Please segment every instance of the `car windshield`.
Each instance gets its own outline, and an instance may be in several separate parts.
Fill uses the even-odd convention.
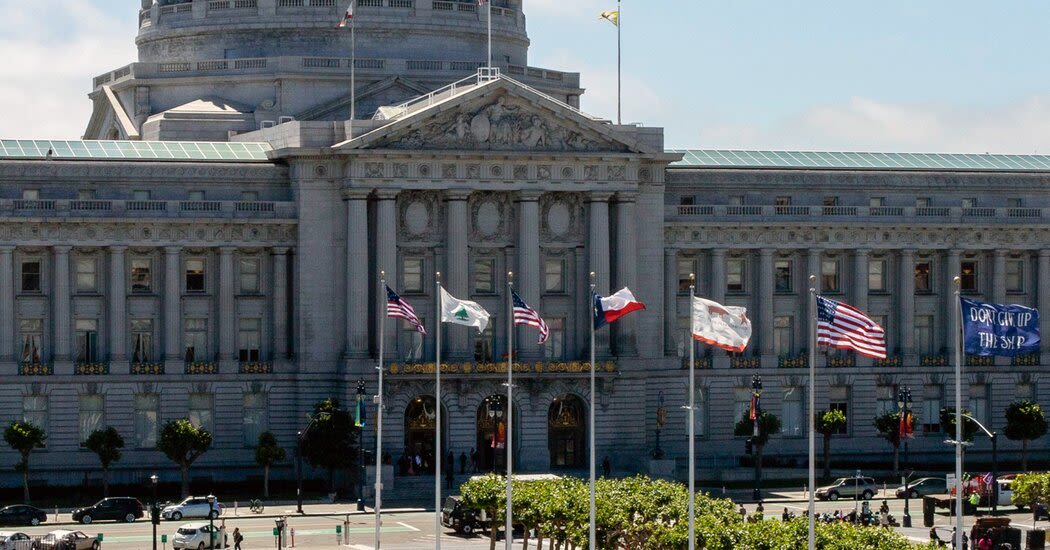
[[[848,480],[848,478],[840,478],[835,480],[834,485],[839,485],[847,482]]]
[[[196,534],[197,530],[198,529],[188,528],[180,528],[176,531],[180,534],[185,535],[192,535]]]

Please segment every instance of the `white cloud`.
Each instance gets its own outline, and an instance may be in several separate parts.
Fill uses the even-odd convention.
[[[721,148],[892,151],[915,152],[1008,153],[1050,153],[1050,96],[1030,96],[1007,104],[994,106],[967,106],[938,103],[889,103],[856,96],[843,104],[817,106],[797,115],[786,117],[767,127],[724,122],[706,125],[701,121],[692,121],[698,128],[694,131],[676,131],[677,136],[685,136],[686,142],[675,145]]]
[[[93,77],[135,60],[134,29],[129,27],[129,21],[108,15],[100,7],[84,2],[57,3],[53,2],[10,2],[0,4],[0,51],[11,52],[4,61],[4,76],[0,83],[0,104],[5,105],[4,116],[0,118],[0,138],[78,138],[85,128],[91,111],[91,101],[86,97],[91,88]]]

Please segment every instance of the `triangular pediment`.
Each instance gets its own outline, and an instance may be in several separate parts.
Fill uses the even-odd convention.
[[[92,95],[93,106],[92,113],[82,138],[91,140],[100,139],[138,140],[140,136],[137,129],[125,110],[119,99],[109,86],[103,86]]]
[[[355,101],[357,115],[370,115],[382,105],[401,102],[428,92],[426,87],[412,80],[398,76],[394,76],[357,88],[356,98],[352,98],[349,91],[343,95],[331,100],[309,108],[295,115],[296,120],[338,120],[345,119],[350,110],[351,100]]]
[[[522,152],[586,152],[651,153],[648,149],[621,133],[609,123],[588,116],[548,96],[505,78],[501,78],[470,87],[459,93],[438,94],[429,104],[402,106],[384,111],[392,114],[390,123],[349,141],[334,146],[333,150],[358,149],[431,150]]]

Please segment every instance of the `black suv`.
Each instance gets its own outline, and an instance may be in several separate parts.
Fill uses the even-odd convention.
[[[91,506],[77,509],[72,512],[72,520],[84,524],[89,524],[97,520],[111,520],[131,522],[144,516],[144,508],[140,501],[131,497],[112,497],[103,499]]]
[[[441,523],[445,526],[452,529],[457,533],[469,536],[482,527],[485,517],[484,513],[467,507],[463,503],[460,497],[452,496],[448,496],[442,508]]]

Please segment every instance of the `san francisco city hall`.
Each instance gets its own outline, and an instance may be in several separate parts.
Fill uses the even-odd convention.
[[[353,402],[359,378],[375,394],[379,345],[387,362],[384,448],[394,456],[431,450],[434,435],[435,271],[451,294],[480,302],[494,317],[485,333],[450,325],[443,332],[443,407],[448,449],[456,455],[477,448],[484,467],[503,462],[492,450],[494,396],[505,392],[506,272],[513,271],[517,292],[547,318],[552,338],[538,347],[534,328],[516,334],[515,463],[522,471],[581,470],[587,462],[589,271],[603,295],[627,285],[648,308],[598,332],[597,457],[609,456],[616,471],[644,471],[657,441],[684,477],[689,272],[697,275],[697,295],[749,309],[755,337],[742,355],[698,349],[698,453],[702,479],[715,479],[744,452],[732,428],[750,398],[752,374],[762,374],[764,408],[780,416],[784,427],[765,454],[805,462],[809,274],[816,275],[822,293],[866,310],[887,329],[889,359],[880,362],[822,349],[818,359],[817,407],[845,409],[850,425],[834,453],[860,461],[889,461],[890,448],[871,427],[876,413],[895,408],[898,386],[912,387],[917,421],[913,460],[949,461],[936,411],[952,402],[949,315],[953,275],[961,273],[962,293],[990,301],[1050,308],[1050,158],[1041,156],[666,150],[661,128],[616,124],[581,112],[580,74],[530,66],[523,0],[492,0],[494,70],[485,70],[486,22],[473,0],[359,0],[356,14],[355,120],[350,120],[350,32],[334,29],[346,5],[332,0],[142,0],[137,61],[96,76],[89,96],[95,108],[81,141],[0,141],[0,396],[0,425],[25,418],[48,431],[47,448],[34,453],[32,482],[71,486],[96,475],[97,458],[79,444],[92,430],[112,424],[129,442],[113,480],[135,482],[158,469],[174,480],[178,470],[155,449],[159,424],[183,416],[214,431],[215,444],[193,467],[194,478],[239,479],[255,472],[252,447],[261,431],[272,430],[289,451],[315,402],[329,396]],[[1007,403],[1022,397],[1050,404],[1049,352],[991,361],[968,357],[963,383],[966,407],[1001,428]],[[379,343],[380,273],[418,312],[430,337],[387,319],[385,341]],[[0,464],[15,464],[15,452],[1,448]],[[969,456],[986,454],[989,443],[977,440]],[[17,487],[19,476],[6,467],[3,483]],[[368,422],[365,446],[374,447],[374,422]],[[1005,441],[999,447],[1014,454],[1020,443]]]

